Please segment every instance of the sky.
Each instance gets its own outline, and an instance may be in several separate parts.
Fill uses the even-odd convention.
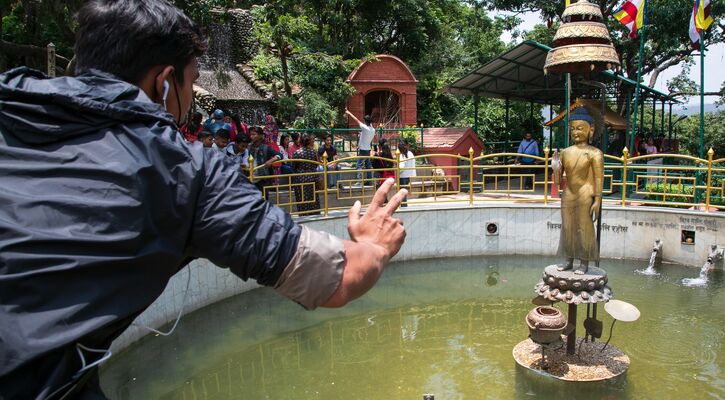
[[[721,43],[707,49],[705,61],[705,91],[718,91],[725,80],[725,51],[725,43]],[[669,92],[666,85],[667,81],[680,73],[681,69],[678,65],[667,69],[660,74],[654,88],[667,94]],[[518,27],[523,31],[527,31],[533,28],[537,24],[544,23],[538,13],[526,13],[522,15],[523,23]],[[700,60],[699,56],[695,58],[695,63],[690,70],[690,76],[699,86],[700,82]],[[699,96],[689,98],[688,105],[699,105]],[[511,33],[505,32],[502,38],[505,42],[511,42]],[[705,97],[705,103],[715,103],[716,97]],[[645,84],[649,83],[650,76],[645,76],[643,80]]]

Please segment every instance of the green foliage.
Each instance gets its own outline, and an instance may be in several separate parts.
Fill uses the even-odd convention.
[[[416,130],[405,130],[401,132],[401,136],[404,141],[408,143],[410,151],[416,154],[419,150],[420,135],[420,131]]]
[[[535,25],[533,29],[523,34],[523,38],[526,40],[532,40],[548,46],[553,48],[553,42],[554,36],[560,24],[559,22],[555,22],[550,29],[546,25],[540,24]]]
[[[341,108],[350,96],[354,93],[354,88],[344,80],[358,63],[356,61],[352,62],[343,60],[341,56],[332,56],[322,53],[308,53],[297,56],[292,59],[291,67],[293,80],[301,85],[306,89],[310,89],[321,95],[332,107],[337,109]]]
[[[225,9],[234,6],[235,1],[221,0],[177,0],[172,2],[194,21],[204,26],[209,25],[212,21],[211,11],[214,9]]]
[[[288,123],[294,120],[296,116],[297,112],[297,103],[294,97],[289,97],[285,96],[278,99],[277,121]]]
[[[646,183],[646,191],[651,193],[645,196],[646,200],[675,202],[686,203],[690,203],[694,202],[694,197],[692,197],[694,189],[692,185],[677,184],[669,183],[653,183]]]
[[[248,64],[253,68],[254,73],[257,78],[270,83],[281,80],[282,78],[282,73],[281,64],[279,58],[275,57],[270,52],[258,52],[255,56]]]
[[[722,134],[725,132],[725,109],[718,111],[705,113],[704,148],[704,158],[707,158],[706,153],[711,146],[715,152],[714,159],[725,157],[725,135]],[[699,113],[688,117],[677,124],[673,129],[673,133],[680,141],[680,153],[698,156],[700,147],[699,130]]]
[[[327,103],[321,95],[313,91],[305,91],[301,97],[305,113],[294,121],[294,127],[299,129],[304,128],[323,128],[330,127],[335,118],[336,114],[335,110]]]
[[[670,93],[699,93],[699,86],[695,81],[691,79],[690,71],[693,63],[691,59],[681,63],[682,69],[680,73],[671,79],[667,81],[667,87]],[[689,100],[690,95],[686,95],[680,98],[681,101],[686,102]]]
[[[275,7],[254,7],[252,12],[255,20],[254,33],[256,38],[264,45],[274,45],[278,51],[288,45],[293,46],[294,50],[299,51],[302,46],[303,40],[310,37],[315,31],[316,27],[309,20],[306,16],[296,16],[289,14],[277,14]]]
[[[55,44],[57,55],[71,59],[74,39],[75,24],[73,16],[84,1],[80,0],[61,1],[57,0],[31,1],[22,1],[0,0],[0,41],[32,46],[36,50],[32,56],[24,56],[14,53],[15,49],[8,49],[0,44],[0,71],[3,66],[10,68],[21,65],[27,65],[42,69],[45,65],[44,59],[46,46],[51,42]]]

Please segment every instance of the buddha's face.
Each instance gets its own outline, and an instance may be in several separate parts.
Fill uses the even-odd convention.
[[[570,121],[570,133],[572,140],[576,143],[587,143],[590,137],[593,132],[591,125],[586,121],[580,120]]]

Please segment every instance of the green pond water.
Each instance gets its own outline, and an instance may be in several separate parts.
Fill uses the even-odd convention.
[[[511,349],[529,335],[523,319],[532,307],[533,289],[544,267],[556,261],[543,256],[454,258],[398,263],[389,266],[379,283],[365,296],[342,309],[308,312],[266,288],[254,290],[184,316],[171,337],[148,337],[114,357],[102,370],[101,380],[105,393],[113,399],[420,399],[426,394],[434,394],[436,400],[459,399],[725,399],[725,285],[722,271],[713,271],[706,287],[682,287],[681,278],[698,276],[699,268],[664,264],[658,276],[643,276],[634,271],[646,268],[646,262],[603,260],[601,265],[608,273],[615,298],[635,304],[643,314],[637,322],[616,324],[611,343],[629,355],[632,364],[626,374],[608,383],[568,383],[540,376],[516,366]],[[604,320],[603,340],[608,337],[611,320],[600,305],[599,317]],[[586,308],[580,305],[578,330],[581,335]]]

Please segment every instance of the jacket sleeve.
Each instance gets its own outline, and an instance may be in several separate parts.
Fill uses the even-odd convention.
[[[188,247],[192,257],[204,257],[221,266],[230,268],[232,272],[245,280],[249,278],[257,280],[260,284],[270,286],[276,283],[283,270],[294,256],[302,229],[282,210],[266,202],[257,188],[242,177],[229,159],[213,152],[206,152],[202,170],[203,177],[202,184],[196,203],[195,215]]]
[[[337,290],[346,264],[342,239],[295,224],[290,215],[279,208],[265,201],[257,188],[240,175],[236,166],[232,161],[213,152],[207,152],[205,156],[202,187],[199,193],[190,241],[191,256],[207,258],[217,265],[230,268],[232,272],[243,279],[253,278],[262,285],[273,286],[281,294],[297,302],[307,309],[313,309],[325,302]]]

